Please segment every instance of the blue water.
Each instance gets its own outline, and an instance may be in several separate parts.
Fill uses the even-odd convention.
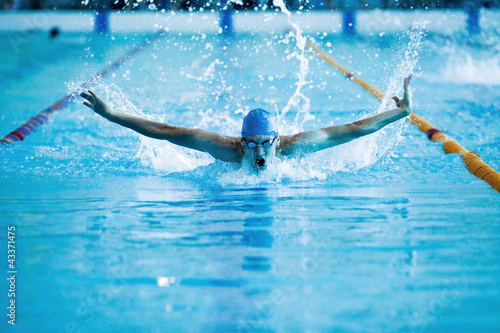
[[[500,209],[498,193],[468,172],[458,156],[448,156],[414,127],[402,120],[366,138],[300,159],[280,160],[259,177],[246,170],[160,141],[144,138],[94,115],[79,100],[52,116],[51,121],[23,141],[0,149],[0,219],[4,236],[9,225],[16,225],[17,267],[17,330],[25,332],[163,332],[167,331],[318,332],[385,332],[500,331]],[[285,33],[277,35],[238,34],[230,38],[217,35],[167,34],[109,76],[94,83],[94,87],[115,109],[177,125],[237,135],[245,112],[259,106],[280,114],[280,130],[285,134],[354,121],[382,110],[381,104],[308,51],[303,58],[294,40]],[[479,155],[496,170],[500,170],[498,132],[500,69],[498,34],[477,37],[407,34],[362,36],[355,39],[318,35],[312,37],[335,58],[389,95],[401,94],[402,77],[413,71],[414,111]],[[33,34],[15,51],[8,34],[0,37],[1,52],[0,132],[5,135],[143,41],[148,35],[101,37],[88,34],[65,34],[51,42],[43,33]],[[281,113],[295,90],[301,76],[306,78],[299,98],[285,115]],[[5,248],[1,259],[3,272],[7,272]],[[6,305],[8,285],[3,281],[2,292]],[[307,71],[300,70],[300,60],[307,62]],[[0,327],[8,327],[4,316]]]

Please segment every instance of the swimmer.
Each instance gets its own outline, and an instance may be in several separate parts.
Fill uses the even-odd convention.
[[[233,137],[197,129],[183,128],[149,120],[113,111],[107,104],[92,91],[84,92],[80,95],[85,99],[84,104],[106,119],[110,121],[131,129],[141,134],[155,139],[166,140],[174,144],[207,153],[217,159],[228,162],[237,163],[248,162],[256,172],[263,171],[275,157],[302,156],[318,151],[336,146],[375,132],[387,125],[409,115],[411,111],[411,98],[410,85],[411,75],[404,80],[404,95],[402,101],[394,96],[397,108],[345,125],[327,127],[312,131],[307,131],[292,135],[280,136],[273,117],[269,112],[262,109],[254,109],[247,114],[243,121],[241,137]]]

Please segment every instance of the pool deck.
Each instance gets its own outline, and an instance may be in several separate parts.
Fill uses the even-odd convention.
[[[431,32],[450,34],[466,30],[467,13],[462,10],[430,10],[424,11],[416,10],[412,11],[394,10],[367,10],[356,12],[357,22],[356,30],[361,34],[382,33],[392,33],[405,31],[412,26],[414,22],[420,22]],[[170,32],[185,33],[220,33],[219,20],[220,12],[182,12],[176,11],[162,12],[153,12],[139,11],[137,12],[111,12],[109,19],[110,31],[114,33],[124,33],[151,32],[157,29],[162,28]],[[7,12],[0,12],[0,31],[7,32],[19,32],[37,30],[48,30],[55,27],[68,32],[90,32],[94,30],[94,12],[88,11],[77,12],[73,11],[27,11]],[[233,28],[235,32],[258,32],[265,31],[273,33],[280,33],[292,29],[285,14],[270,11],[264,12],[246,12],[233,13]],[[292,13],[292,22],[297,23],[305,33],[342,33],[342,11],[313,11],[315,12]],[[480,25],[482,29],[500,29],[500,10],[482,10],[480,12]]]

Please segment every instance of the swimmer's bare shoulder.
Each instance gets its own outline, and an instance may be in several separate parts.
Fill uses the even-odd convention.
[[[164,133],[165,135],[163,139],[167,140],[175,144],[201,151],[206,152],[215,158],[227,162],[238,163],[242,161],[244,153],[244,150],[242,146],[242,141],[240,137],[233,137],[197,129],[190,129],[177,127],[175,130],[166,129]],[[168,127],[173,127],[169,125],[165,125]]]

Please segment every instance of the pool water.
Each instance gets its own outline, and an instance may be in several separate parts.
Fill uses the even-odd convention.
[[[399,121],[368,137],[303,158],[277,161],[259,177],[246,168],[215,161],[209,156],[141,136],[96,116],[77,99],[25,140],[0,148],[0,219],[5,236],[9,225],[16,225],[17,267],[17,329],[28,332],[163,332],[167,331],[318,332],[385,332],[500,331],[500,209],[498,193],[468,172],[458,156],[447,155],[409,122]],[[312,53],[301,50],[287,31],[275,35],[239,33],[229,37],[209,33],[191,34],[168,33],[104,78],[95,81],[92,88],[117,110],[181,126],[238,135],[244,113],[259,106],[278,115],[281,134],[352,122],[387,108]],[[479,155],[494,169],[499,170],[500,36],[494,28],[476,37],[430,34],[418,29],[402,34],[369,34],[350,39],[328,34],[311,35],[320,46],[354,72],[389,95],[402,94],[402,78],[414,72],[413,97],[415,112]],[[34,31],[14,50],[11,35],[0,36],[1,53],[0,132],[7,134],[133,48],[149,34],[101,36],[65,32],[54,41]]]

